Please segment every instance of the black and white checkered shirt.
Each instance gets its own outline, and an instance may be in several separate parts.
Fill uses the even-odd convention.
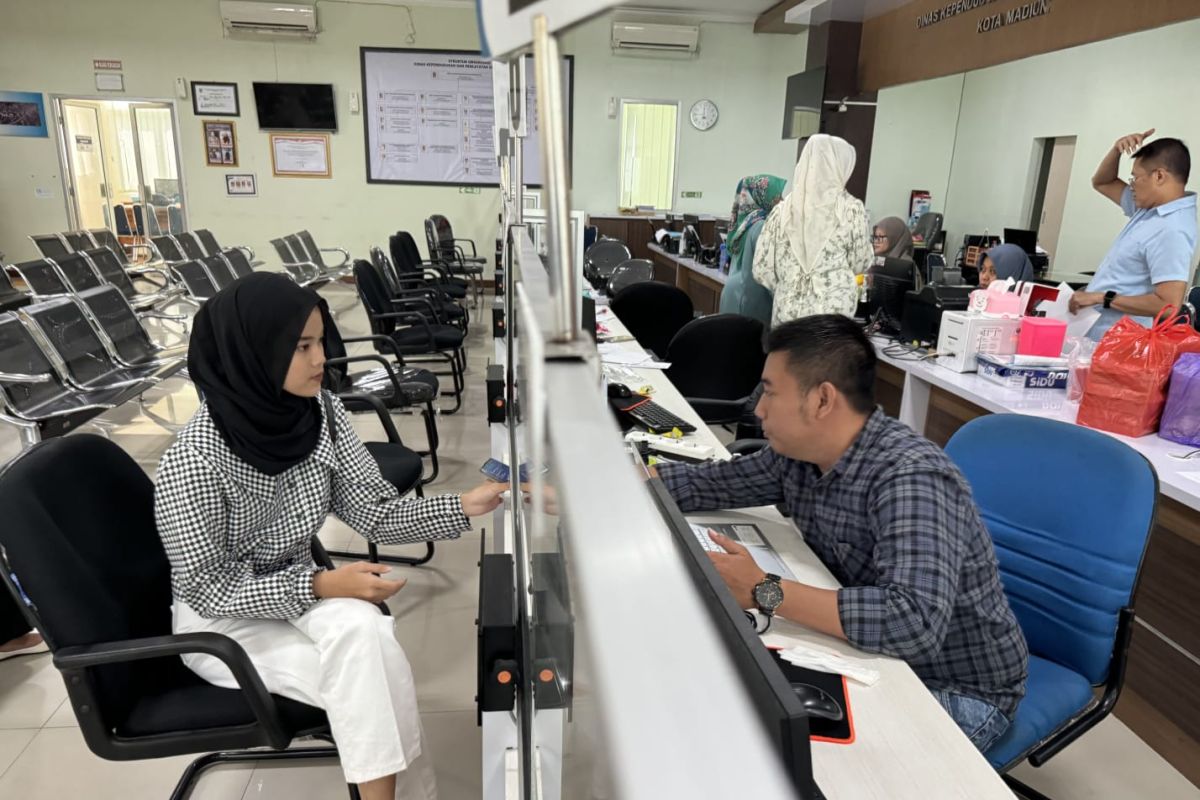
[[[991,539],[981,520],[965,479],[940,448],[876,409],[853,445],[830,471],[822,475],[815,465],[786,458],[767,448],[756,454],[699,466],[672,465],[658,468],[663,481],[684,512],[784,504],[805,541],[844,587],[838,591],[838,612],[847,639],[859,649],[904,659],[930,689],[947,689],[986,700],[1011,717],[1024,693],[1028,654],[1025,640],[1003,592]]]
[[[312,590],[312,577],[318,569],[311,556],[310,542],[331,512],[373,543],[399,544],[457,537],[471,527],[457,495],[403,500],[394,486],[382,478],[377,464],[359,440],[339,399],[331,398],[338,435],[335,444],[324,425],[316,449],[307,460],[272,478],[235,456],[216,427],[205,404],[201,406],[159,463],[155,495],[155,520],[171,565],[174,597],[205,618],[297,618],[318,601]]]

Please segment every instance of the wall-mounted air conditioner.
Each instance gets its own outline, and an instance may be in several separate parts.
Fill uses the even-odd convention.
[[[612,46],[615,51],[632,50],[650,50],[664,52],[694,53],[698,50],[699,36],[699,27],[694,25],[680,25],[645,23],[622,21],[614,21],[612,25]]]
[[[280,2],[256,2],[252,0],[220,0],[220,11],[226,36],[246,35],[272,37],[293,37],[315,39],[318,30],[315,4]]]

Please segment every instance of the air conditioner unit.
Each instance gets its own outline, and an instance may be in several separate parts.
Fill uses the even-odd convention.
[[[647,50],[688,53],[697,52],[699,40],[699,27],[691,25],[677,25],[614,21],[612,25],[612,49],[617,50]]]
[[[256,2],[252,0],[220,0],[220,11],[226,36],[247,35],[273,37],[293,37],[314,39],[318,33],[315,4],[284,2]]]

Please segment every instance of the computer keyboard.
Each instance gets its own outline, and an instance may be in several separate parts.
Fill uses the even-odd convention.
[[[652,401],[647,400],[624,410],[635,423],[653,433],[664,434],[676,429],[683,433],[688,433],[696,431],[696,427],[666,410]]]
[[[707,552],[718,553],[727,553],[724,549],[712,541],[707,528],[700,526],[692,525],[692,530],[695,537],[703,550]]]

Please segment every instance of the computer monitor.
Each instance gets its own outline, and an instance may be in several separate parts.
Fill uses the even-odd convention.
[[[683,222],[685,226],[691,226],[698,228],[700,223],[700,219],[699,215],[691,214],[683,214]]]
[[[668,526],[720,634],[732,656],[737,670],[770,739],[774,743],[801,800],[817,800],[822,797],[813,779],[810,746],[808,717],[789,680],[772,657],[744,612],[736,603],[705,551],[701,548],[689,524],[662,482],[651,478],[647,484],[653,499]]]
[[[1004,242],[1018,245],[1028,254],[1035,254],[1037,251],[1037,238],[1038,232],[1035,230],[1031,230],[1004,228]]]
[[[683,246],[681,249],[681,255],[693,258],[698,258],[702,249],[702,243],[696,229],[693,225],[689,224],[685,226],[683,233]]]
[[[903,318],[905,294],[916,287],[914,262],[907,259],[891,258],[883,258],[870,268],[868,275],[870,282],[872,297],[872,303],[875,307],[875,319],[883,329],[898,332]]]

